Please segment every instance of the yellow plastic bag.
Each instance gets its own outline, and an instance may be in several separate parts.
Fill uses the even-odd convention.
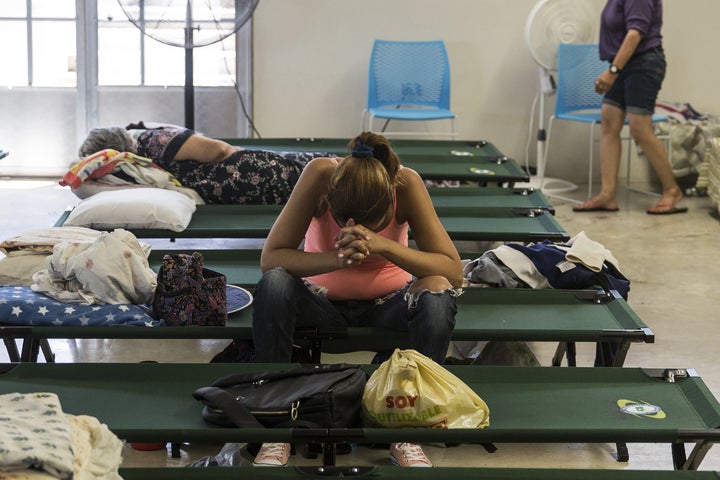
[[[436,362],[414,350],[404,350],[396,349],[390,359],[380,365],[367,381],[362,401],[364,421],[367,426],[396,427],[453,428],[486,428],[489,424],[489,409],[485,402],[461,380]]]

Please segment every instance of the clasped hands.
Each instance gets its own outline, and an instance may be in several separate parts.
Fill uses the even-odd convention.
[[[351,217],[340,231],[336,239],[335,245],[337,253],[337,257],[341,267],[346,267],[358,265],[364,261],[373,251],[374,240],[377,236],[374,232],[362,225],[358,225]]]

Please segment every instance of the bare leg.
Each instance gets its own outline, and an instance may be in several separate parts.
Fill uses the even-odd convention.
[[[596,196],[573,209],[575,211],[587,211],[603,209],[608,210],[616,210],[618,207],[616,199],[617,191],[618,174],[622,148],[621,132],[624,124],[625,112],[620,108],[607,104],[603,104],[601,115],[600,157],[601,171],[601,190]]]
[[[666,149],[663,143],[654,133],[652,125],[652,117],[648,115],[642,115],[629,113],[629,118],[631,135],[640,146],[645,154],[651,166],[660,180],[662,188],[662,195],[660,199],[649,211],[658,212],[666,211],[673,208],[677,202],[683,199],[683,194],[676,181],[671,166],[668,161],[668,157]]]

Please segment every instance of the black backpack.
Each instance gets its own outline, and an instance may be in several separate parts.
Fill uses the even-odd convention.
[[[337,364],[333,365],[304,366],[291,370],[227,375],[217,380],[210,386],[197,389],[193,394],[194,398],[204,403],[202,415],[207,422],[221,426],[234,427],[275,427],[340,428],[361,426],[361,402],[367,378],[366,372],[356,365]]]

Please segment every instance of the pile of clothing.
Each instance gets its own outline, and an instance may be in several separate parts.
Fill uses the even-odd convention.
[[[607,290],[615,290],[627,301],[631,282],[620,272],[618,260],[601,244],[590,239],[583,231],[573,237],[566,243],[555,243],[547,241],[525,245],[515,244],[506,244],[486,252],[479,258],[464,262],[464,278],[471,284],[510,288],[543,288],[576,289],[591,288],[598,285]]]

